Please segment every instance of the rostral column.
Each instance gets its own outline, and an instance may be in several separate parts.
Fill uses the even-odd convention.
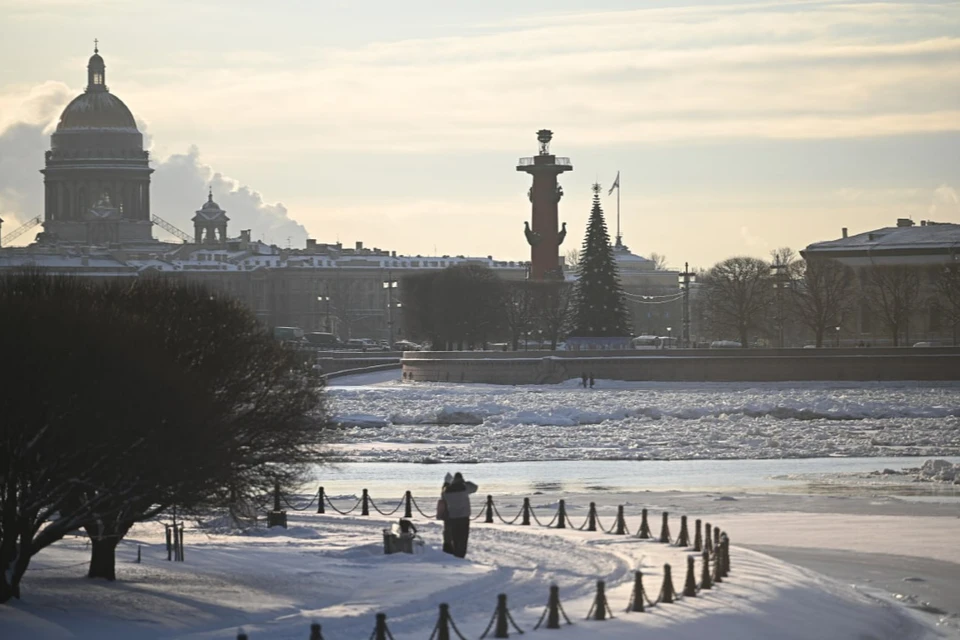
[[[567,231],[558,229],[558,203],[564,193],[557,180],[558,175],[573,168],[569,158],[553,156],[550,152],[549,147],[552,136],[551,130],[544,129],[537,132],[539,151],[537,156],[520,158],[516,170],[532,174],[533,182],[528,194],[532,207],[532,227],[526,222],[525,234],[531,247],[531,267],[529,277],[533,281],[563,278],[559,257],[559,246],[563,241]]]

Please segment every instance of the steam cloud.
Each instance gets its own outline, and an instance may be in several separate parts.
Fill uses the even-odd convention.
[[[151,194],[152,212],[192,235],[192,217],[206,200],[208,186],[212,187],[214,198],[230,218],[228,233],[235,238],[241,229],[252,229],[252,238],[283,246],[303,247],[308,236],[305,227],[290,217],[284,204],[267,204],[258,192],[219,173],[201,162],[198,148],[192,146],[186,153],[173,155],[153,165],[155,171],[152,178]],[[4,221],[3,234],[9,233],[28,220],[43,213],[43,182],[38,170],[43,167],[45,150],[49,149],[49,129],[45,124],[52,121],[73,94],[65,85],[50,83],[39,88],[23,106],[30,108],[19,113],[20,119],[0,130],[0,216]],[[38,226],[16,240],[15,245],[29,244],[42,228]],[[166,232],[155,228],[155,237],[166,239]],[[145,133],[145,144],[149,143],[149,135]],[[139,123],[142,132],[146,125]]]

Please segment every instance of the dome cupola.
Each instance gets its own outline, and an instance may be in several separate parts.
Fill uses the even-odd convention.
[[[86,88],[86,92],[101,91],[107,91],[105,80],[105,64],[103,58],[99,55],[98,48],[98,41],[94,39],[95,45],[95,50],[88,63],[88,84]]]

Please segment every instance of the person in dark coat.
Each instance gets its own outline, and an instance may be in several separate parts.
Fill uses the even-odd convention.
[[[461,473],[457,472],[444,493],[447,509],[447,516],[446,525],[450,532],[453,548],[453,555],[460,558],[465,558],[469,534],[469,526],[471,515],[471,510],[469,494],[475,493],[479,487],[472,482],[465,481]]]
[[[438,504],[438,513],[437,517],[441,520],[443,524],[442,534],[443,544],[442,549],[444,553],[453,554],[453,546],[451,534],[451,529],[448,523],[448,515],[446,503],[446,492],[454,477],[449,473],[447,473],[442,486],[440,500]]]

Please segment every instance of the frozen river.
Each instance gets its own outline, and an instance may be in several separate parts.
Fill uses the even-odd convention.
[[[960,383],[771,383],[707,384],[598,382],[596,389],[580,389],[573,380],[562,385],[514,386],[403,383],[383,378],[398,374],[390,371],[378,378],[359,377],[336,382],[329,390],[330,408],[340,426],[336,454],[345,462],[496,463],[604,460],[645,464],[571,467],[567,477],[605,485],[623,473],[636,484],[658,483],[657,460],[741,460],[826,458],[832,468],[843,468],[843,458],[936,457],[960,456]],[[711,469],[739,487],[738,464],[706,466],[702,463],[688,467],[697,471],[670,473],[663,477],[690,478],[688,486],[701,486],[700,469]],[[816,474],[824,463],[791,460],[762,473],[793,474],[791,464]],[[596,478],[587,471],[596,467],[614,470]],[[523,465],[527,476],[550,466]],[[880,462],[884,466],[910,466]]]

